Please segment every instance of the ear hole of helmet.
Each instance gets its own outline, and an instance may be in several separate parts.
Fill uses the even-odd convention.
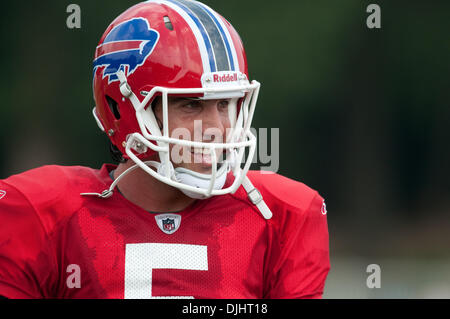
[[[121,117],[118,106],[118,103],[113,99],[107,95],[105,95],[105,98],[110,109],[116,119],[119,120]]]

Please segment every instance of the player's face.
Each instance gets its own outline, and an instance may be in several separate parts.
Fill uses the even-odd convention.
[[[209,143],[213,142],[218,143],[226,142],[226,136],[230,127],[230,122],[228,112],[230,99],[201,100],[189,98],[173,97],[169,97],[168,102],[168,113],[169,133],[171,137],[199,142],[204,142]],[[212,168],[211,157],[208,150],[201,149],[171,144],[170,147],[171,159],[174,167],[183,167],[200,173],[207,174],[211,173]],[[154,109],[155,115],[158,119],[162,119],[162,106],[161,97],[157,101]],[[216,158],[220,160],[223,150],[216,149]]]

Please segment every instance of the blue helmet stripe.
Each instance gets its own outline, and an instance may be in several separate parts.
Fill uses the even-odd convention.
[[[215,59],[210,39],[209,40],[208,34],[200,21],[194,13],[187,7],[178,1],[172,0],[166,0],[178,6],[184,10],[191,18],[197,26],[202,35],[208,53],[211,72],[216,72],[216,66]]]
[[[217,27],[218,22],[213,20],[214,16],[207,11],[205,7],[201,6],[199,2],[194,1],[182,0],[176,0],[182,3],[190,9],[193,13],[197,15],[202,24],[205,28],[208,34],[211,41],[214,53],[217,69],[217,71],[229,71],[230,69],[229,52],[226,48],[224,33],[219,31],[221,30]]]
[[[230,45],[226,35],[221,25],[217,19],[207,6],[202,5],[203,8],[214,21],[216,25],[219,30],[226,47],[227,52],[232,71],[235,71],[235,67],[232,54]]]

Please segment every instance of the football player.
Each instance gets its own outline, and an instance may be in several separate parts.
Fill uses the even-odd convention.
[[[245,52],[239,35],[227,20],[203,3],[187,0],[150,0],[131,7],[115,19],[105,31],[96,49],[93,63],[94,119],[110,139],[112,152],[120,165],[105,164],[99,170],[86,167],[45,166],[0,180],[0,296],[11,298],[321,298],[330,265],[325,201],[317,192],[301,183],[279,175],[249,170],[257,141],[250,129],[260,85],[257,81],[249,81]]]

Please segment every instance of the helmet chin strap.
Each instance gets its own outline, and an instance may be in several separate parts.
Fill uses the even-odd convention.
[[[212,177],[210,174],[203,174],[181,167],[174,168],[171,162],[168,162],[170,174],[170,178],[175,181],[199,188],[208,188]],[[108,189],[103,191],[102,193],[82,193],[79,195],[88,196],[97,196],[101,198],[109,198],[113,193],[114,189],[123,177],[139,167],[136,163],[133,165],[119,175],[113,182]],[[219,190],[224,186],[229,169],[229,164],[223,164],[217,172],[215,182],[213,186],[213,190]],[[165,176],[166,169],[166,165],[155,161],[145,161],[144,164],[154,167],[159,174]],[[180,189],[184,194],[192,198],[199,199],[205,199],[207,196],[186,190]]]
[[[201,187],[205,188],[209,186],[211,175],[198,173],[188,169],[180,167],[174,169],[172,163],[170,163],[171,178],[195,187]],[[265,219],[272,219],[272,213],[270,209],[264,201],[260,193],[246,176],[243,181],[242,185],[247,193],[249,199],[258,209]],[[116,178],[107,190],[105,190],[101,193],[81,193],[82,196],[95,196],[106,199],[112,196],[114,189],[122,178],[129,173],[139,167],[137,164],[135,164],[123,172]],[[224,186],[228,172],[229,164],[223,164],[217,172],[217,176],[213,188],[216,189],[220,189]],[[165,171],[165,167],[161,163],[154,161],[146,161],[144,164],[155,167],[158,173]],[[199,199],[203,199],[208,198],[204,195],[200,194],[181,189],[180,189],[184,194],[192,198]]]

